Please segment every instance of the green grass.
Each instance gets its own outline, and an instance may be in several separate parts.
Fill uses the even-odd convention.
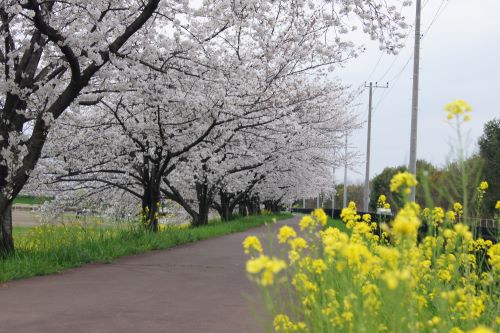
[[[42,197],[26,196],[20,195],[15,198],[13,203],[16,204],[38,205],[42,204],[46,201],[48,201],[51,199],[47,197]]]
[[[341,231],[348,234],[351,234],[350,230],[348,229],[347,228],[344,222],[343,222],[339,219],[334,219],[330,217],[328,219],[327,226],[332,227],[338,228]]]
[[[136,226],[104,227],[102,225],[84,226],[78,224],[58,225],[46,225],[31,228],[25,227],[14,227],[14,234],[17,252],[0,260],[0,281],[6,281],[56,273],[88,263],[108,263],[120,257],[154,250],[171,248],[183,244],[242,231],[269,223],[274,217],[278,220],[289,218],[293,215],[286,213],[266,216],[253,216],[240,218],[227,222],[219,222],[196,228],[179,228],[171,227],[156,233],[152,233]]]

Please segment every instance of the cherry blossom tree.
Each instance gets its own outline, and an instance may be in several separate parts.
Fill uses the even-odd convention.
[[[0,120],[0,253],[4,254],[13,251],[14,245],[12,236],[11,205],[13,200],[24,186],[36,164],[54,120],[59,118],[85,88],[91,85],[96,75],[122,50],[129,39],[144,26],[159,8],[160,0],[139,1],[123,0],[82,2],[75,0],[66,1],[2,0],[0,6],[1,32],[0,61],[2,65],[0,71],[0,105],[1,109]],[[174,16],[177,10],[182,10],[183,3],[163,1],[160,9],[165,15]]]
[[[4,107],[5,113],[2,157],[4,167],[0,210],[6,211],[27,180],[39,157],[51,126],[54,142],[46,152],[47,164],[56,180],[76,183],[80,186],[113,186],[140,198],[152,230],[156,229],[155,215],[162,184],[166,186],[164,194],[190,204],[198,203],[198,215],[202,216],[212,203],[213,191],[223,191],[230,186],[228,193],[248,193],[248,187],[268,173],[253,170],[269,170],[275,155],[287,150],[293,142],[285,134],[269,139],[282,128],[295,130],[303,124],[309,109],[315,114],[328,108],[324,103],[331,80],[325,80],[328,71],[357,55],[358,47],[349,40],[348,33],[358,24],[388,52],[397,52],[404,20],[395,7],[387,6],[383,0],[313,1],[215,0],[190,8],[184,3],[118,1],[80,6],[78,1],[38,3],[34,1],[10,1],[14,6],[2,7],[7,16],[2,17],[3,26],[15,32],[4,33],[6,39],[18,35],[17,52],[7,48],[2,52],[4,63],[13,66],[30,44],[21,30],[37,34],[44,40],[33,41],[31,49],[41,50],[32,78],[43,72],[43,84],[32,82],[31,87],[20,89],[18,83],[12,85],[10,69],[4,70],[6,99],[13,95],[26,107]],[[258,149],[253,149],[245,137],[264,138]],[[231,176],[247,180],[236,187],[227,181]],[[323,136],[316,148],[325,153],[334,146],[325,148]],[[10,222],[3,222],[2,235],[10,235]],[[2,246],[6,249],[13,248],[12,237],[7,237]],[[9,113],[21,119],[14,125],[8,118]],[[72,109],[64,119],[58,119],[70,105]],[[346,108],[331,107],[334,116]],[[143,26],[152,14],[155,18],[150,25]],[[181,188],[178,192],[184,200],[175,195],[173,188]],[[339,131],[341,122],[331,127]],[[191,179],[184,170],[191,170]],[[304,132],[314,129],[308,125]]]

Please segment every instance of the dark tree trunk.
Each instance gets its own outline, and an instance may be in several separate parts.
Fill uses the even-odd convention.
[[[196,183],[196,190],[198,202],[198,212],[196,217],[193,217],[193,223],[192,221],[193,226],[200,226],[208,224],[208,217],[212,199],[211,191],[208,185],[203,183]]]
[[[231,198],[230,200],[231,195],[221,190],[220,193],[220,209],[219,214],[221,215],[221,219],[224,221],[228,221],[232,219],[233,217],[233,211],[234,207],[231,203]]]
[[[249,215],[256,215],[261,213],[260,204],[260,199],[256,196],[252,197],[247,201],[247,207]]]
[[[157,232],[158,230],[159,207],[160,205],[160,189],[159,182],[155,181],[151,181],[144,189],[142,200],[142,212],[141,221],[150,231]]]
[[[280,212],[282,207],[281,202],[281,200],[268,200],[264,202],[264,205],[265,209],[271,212],[276,213]]]
[[[247,211],[246,206],[243,201],[241,202],[240,202],[238,206],[239,206],[239,215],[242,216],[247,216]]]
[[[4,206],[0,211],[0,256],[4,256],[10,253],[14,252],[14,244],[12,232],[12,206],[10,202],[6,205],[1,205]]]

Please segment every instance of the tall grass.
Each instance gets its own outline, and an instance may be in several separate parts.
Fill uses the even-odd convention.
[[[112,227],[95,224],[85,225],[74,223],[63,225],[43,225],[31,228],[15,228],[16,252],[9,256],[0,260],[0,281],[5,281],[41,275],[56,273],[88,263],[108,263],[122,256],[140,253],[152,250],[172,248],[178,245],[188,243],[254,228],[269,222],[274,218],[278,220],[292,217],[288,212],[269,216],[253,216],[240,218],[227,222],[212,223],[206,226],[194,228],[178,228],[174,227],[164,228],[159,233],[153,233],[131,224]]]

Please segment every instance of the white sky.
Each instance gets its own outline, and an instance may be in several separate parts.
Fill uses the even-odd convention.
[[[445,104],[459,98],[463,99],[473,106],[472,120],[467,126],[470,150],[477,150],[477,139],[482,133],[484,123],[496,117],[500,117],[500,0],[423,0],[424,8],[422,14],[422,32],[426,31],[441,5],[446,5],[422,40],[421,45],[420,89],[417,158],[427,160],[438,166],[443,166],[449,157],[450,143],[454,137],[454,131],[446,121],[446,115],[443,109]],[[384,55],[380,58],[381,54],[376,43],[369,42],[365,44],[367,51],[358,58],[353,60],[336,74],[341,80],[354,87],[362,85],[366,81],[389,82],[390,89],[375,89],[373,101],[375,109],[372,115],[372,137],[370,178],[379,173],[387,166],[407,165],[409,157],[409,151],[413,55],[413,31],[406,42],[406,46],[398,56]],[[363,128],[353,133],[349,140],[349,146],[358,150],[362,157],[360,162],[349,174],[349,183],[363,182],[364,178],[367,127],[366,122]],[[362,119],[366,120],[368,111],[368,91],[366,90],[358,100],[359,106],[358,111]],[[414,25],[415,5],[405,12],[410,24]],[[337,182],[342,182],[342,172],[337,172]]]

